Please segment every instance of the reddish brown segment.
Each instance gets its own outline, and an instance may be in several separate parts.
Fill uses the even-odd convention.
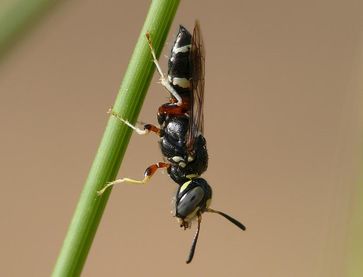
[[[154,125],[150,124],[146,124],[144,125],[144,129],[145,129],[149,131],[153,132],[159,135],[160,135],[160,129]]]
[[[161,168],[167,168],[171,165],[169,163],[159,162],[157,163],[156,163],[148,167],[145,171],[144,176],[150,178],[154,175],[157,170]]]
[[[168,103],[163,105],[159,107],[159,111],[158,109],[159,114],[163,114],[175,116],[179,116],[184,115],[189,112],[190,107],[191,106],[187,103],[182,102],[184,103],[180,106],[173,104]]]

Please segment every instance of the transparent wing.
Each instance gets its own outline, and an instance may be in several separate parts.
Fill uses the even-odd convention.
[[[192,151],[193,146],[196,138],[201,134],[203,134],[204,128],[204,116],[203,112],[204,96],[204,87],[205,79],[204,81],[205,71],[205,53],[203,41],[200,29],[199,22],[197,21],[194,28],[192,38],[192,42],[190,54],[190,59],[192,75],[192,95],[191,99],[190,120],[189,129],[187,135],[187,146],[189,151]]]

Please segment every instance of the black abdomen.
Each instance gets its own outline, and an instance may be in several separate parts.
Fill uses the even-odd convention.
[[[168,81],[172,86],[182,97],[185,95],[190,95],[191,91],[190,81],[191,77],[191,71],[190,56],[191,42],[192,36],[183,26],[179,26],[179,31],[174,43],[170,56],[168,64]]]

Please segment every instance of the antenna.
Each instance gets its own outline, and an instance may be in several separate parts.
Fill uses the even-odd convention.
[[[197,242],[199,236],[201,221],[202,218],[201,215],[198,214],[198,223],[197,230],[193,239],[192,244],[187,261],[186,262],[188,265],[192,260],[194,255]]]
[[[246,230],[246,228],[242,223],[230,216],[220,211],[214,210],[209,208],[205,210],[207,211],[206,212],[216,213],[222,216],[238,227],[244,231]]]

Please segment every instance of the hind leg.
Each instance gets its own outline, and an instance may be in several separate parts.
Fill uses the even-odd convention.
[[[151,38],[149,33],[146,34],[146,35],[153,59],[153,61],[160,75],[160,81],[163,86],[168,90],[177,101],[174,105],[181,106],[183,102],[181,97],[178,93],[170,84],[165,77],[163,72],[162,71],[159,63],[156,57],[156,55],[152,45]]]

